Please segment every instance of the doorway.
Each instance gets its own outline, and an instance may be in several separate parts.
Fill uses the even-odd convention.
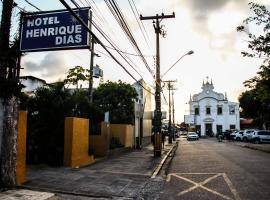
[[[206,135],[212,137],[213,135],[212,124],[211,123],[207,123],[206,125],[205,123],[205,131]]]

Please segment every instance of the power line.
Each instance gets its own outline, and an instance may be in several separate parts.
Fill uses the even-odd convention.
[[[117,64],[121,66],[128,75],[138,83],[140,84],[142,88],[143,88],[147,91],[154,95],[151,91],[144,87],[131,73],[121,64],[119,60],[117,60],[115,56],[110,52],[100,40],[88,27],[84,22],[70,7],[66,2],[65,0],[59,0],[68,10],[81,24],[91,35],[94,39],[96,41],[100,44],[103,48],[114,60]]]
[[[142,56],[140,55],[131,53],[117,49],[111,48],[113,47],[106,46],[106,47],[120,52],[128,55],[135,56]],[[153,55],[142,55],[145,57],[153,57]]]
[[[115,43],[114,45],[114,42],[107,36],[105,32],[104,32],[93,22],[92,22],[94,27],[98,30],[103,37],[109,42],[112,47],[109,47],[115,50],[127,63],[130,67],[131,66],[132,69],[137,72],[138,76],[139,74],[142,79],[142,75],[129,63],[132,62],[136,67],[136,65],[129,57],[125,57],[118,51],[116,47],[117,47]],[[106,47],[108,46],[103,45]],[[129,61],[126,60],[129,59]]]
[[[145,65],[147,69],[154,78],[154,76],[153,72],[151,69],[148,64],[146,60],[143,56],[141,51],[130,29],[117,3],[113,0],[105,0],[105,2],[118,23],[124,32],[131,43],[136,52],[140,55],[141,55],[140,57]]]
[[[139,68],[130,58],[125,55],[124,57],[120,52],[122,52],[128,54],[129,54],[129,53],[119,50],[119,46],[118,48],[115,43],[111,40],[107,34],[105,34],[105,32],[101,30],[101,28],[96,24],[98,23],[92,22],[93,25],[100,33],[112,46],[113,47],[106,46],[106,47],[114,50],[117,51],[117,52],[131,67],[141,78],[143,78],[141,74],[128,62],[130,61],[134,65],[138,68]],[[89,6],[91,6],[90,2],[88,1],[87,1]],[[78,4],[75,6],[79,6]],[[128,58],[129,61],[127,61]],[[136,55],[135,53],[134,56]]]
[[[139,26],[139,28],[142,34],[145,41],[149,48],[150,48],[149,44],[143,31],[141,26],[140,19],[139,21],[134,10],[134,7],[133,9],[131,2],[130,4],[130,0],[128,0],[130,6],[134,16]]]
[[[40,9],[36,6],[27,0],[24,1],[29,4],[29,5],[33,7],[39,11],[41,11],[41,9]]]
[[[144,24],[140,21],[140,22],[147,37],[150,42],[149,36],[145,28]],[[139,12],[138,11],[137,7],[134,1],[135,0],[131,0],[135,8],[137,15],[140,16]]]

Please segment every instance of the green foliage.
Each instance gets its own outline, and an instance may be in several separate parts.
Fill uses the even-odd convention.
[[[67,85],[68,84],[76,85],[77,90],[79,86],[79,84],[78,86],[79,82],[80,81],[84,81],[89,80],[89,74],[88,76],[89,70],[85,70],[83,67],[79,66],[75,66],[74,68],[69,69],[67,77],[64,81]]]
[[[260,69],[254,77],[244,82],[245,87],[251,89],[241,94],[239,98],[240,105],[242,109],[242,115],[245,117],[251,117],[255,119],[260,127],[270,129],[270,44],[270,11],[267,10],[265,6],[261,5],[252,2],[249,3],[250,7],[254,14],[243,21],[244,25],[238,27],[237,30],[241,32],[247,32],[249,39],[248,44],[249,42],[248,48],[252,51],[248,52],[242,52],[243,56],[252,57],[258,57],[264,59],[263,65],[261,65]],[[246,26],[251,24],[261,28],[262,29],[261,34],[255,34],[248,32]]]
[[[110,121],[111,123],[134,124],[134,100],[137,99],[137,93],[135,89],[129,84],[124,83],[120,81],[117,82],[119,83],[107,81],[109,82],[102,84],[95,90],[93,94],[94,98],[94,103],[102,112],[106,112],[109,111],[110,115]]]
[[[64,123],[65,117],[78,117],[89,118],[90,114],[92,118],[99,117],[100,113],[96,109],[91,106],[87,97],[87,92],[79,90],[72,94],[64,88],[64,82],[60,82],[53,85],[40,88],[36,91],[35,96],[26,99],[24,95],[21,99],[21,106],[27,107],[28,113],[28,124],[27,147],[28,163],[46,163],[52,165],[62,165],[63,159]]]
[[[246,18],[243,22],[244,25],[237,27],[237,31],[242,32],[246,32],[248,36],[249,39],[248,44],[248,48],[252,51],[250,52],[242,52],[243,56],[253,57],[256,56],[262,57],[266,57],[269,62],[270,45],[269,47],[270,35],[270,11],[266,9],[266,7],[262,5],[260,5],[256,3],[251,2],[250,4],[249,2],[250,8],[253,12],[251,17]],[[248,32],[248,25],[255,25],[262,30],[262,34]]]
[[[0,77],[0,98],[10,98],[13,96],[19,97],[21,90],[23,86],[20,83],[18,77],[14,77],[14,68],[16,68],[16,61],[18,57],[22,56],[22,54],[19,50],[19,42],[18,38],[15,38],[7,52],[3,52],[7,54],[7,58],[5,57],[0,56],[1,57],[0,62],[0,68],[2,75],[3,75],[4,71],[8,73],[4,76]]]
[[[20,94],[21,88],[22,90],[22,86],[19,82],[18,79],[14,78],[12,79],[8,79],[0,77],[0,98],[10,98],[14,95],[15,96],[19,96]]]

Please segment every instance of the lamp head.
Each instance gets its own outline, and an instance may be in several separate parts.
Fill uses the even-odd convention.
[[[190,55],[194,53],[194,51],[192,50],[188,52],[187,55]]]

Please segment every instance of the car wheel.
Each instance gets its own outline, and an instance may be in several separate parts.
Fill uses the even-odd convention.
[[[236,141],[240,141],[240,138],[238,137],[237,136]]]
[[[243,139],[244,142],[247,142],[247,138],[245,136]]]
[[[255,144],[259,144],[260,142],[260,140],[259,139],[255,139],[254,142]]]

